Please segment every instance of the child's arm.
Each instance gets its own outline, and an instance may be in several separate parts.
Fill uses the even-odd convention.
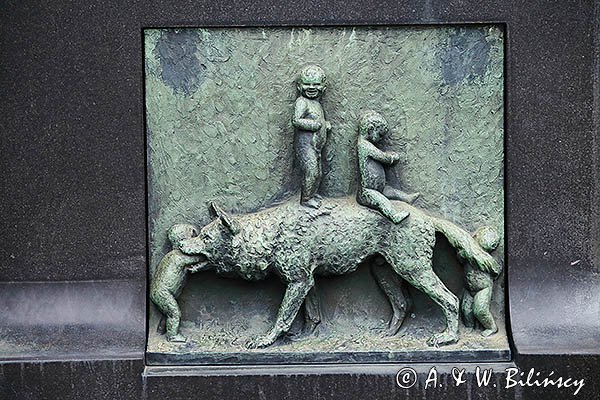
[[[503,268],[493,257],[478,245],[469,233],[448,221],[440,219],[433,219],[437,231],[443,233],[449,242],[457,251],[458,255],[461,259],[482,271],[489,274],[493,277],[497,277]]]
[[[301,97],[297,99],[295,104],[294,115],[292,120],[292,124],[297,128],[303,130],[314,132],[318,131],[321,127],[322,124],[318,121],[310,119],[303,118],[305,113],[307,109],[306,105]]]
[[[196,273],[200,271],[203,266],[203,264],[194,264],[187,266],[187,270],[191,273]]]
[[[361,139],[358,145],[362,147],[363,154],[375,160],[385,164],[393,164],[399,160],[399,155],[394,152],[385,152],[381,150],[367,140]]]
[[[200,263],[202,257],[198,256],[194,256],[183,254],[182,252],[178,251],[178,261],[183,268],[193,273],[197,272],[199,267],[202,267],[199,265],[194,265]]]

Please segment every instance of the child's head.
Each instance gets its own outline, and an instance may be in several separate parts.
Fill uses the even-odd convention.
[[[368,111],[363,114],[359,121],[359,135],[363,138],[373,143],[377,143],[388,133],[389,129],[388,123],[382,115],[374,111]]]
[[[317,99],[323,94],[326,88],[326,77],[324,71],[317,65],[309,65],[304,67],[300,73],[297,82],[297,87],[302,96],[311,99]]]
[[[189,224],[175,224],[168,230],[167,235],[169,240],[174,248],[178,247],[181,241],[197,236],[199,231],[197,227]]]
[[[493,251],[498,247],[500,240],[500,236],[498,232],[495,228],[488,226],[479,228],[474,234],[473,237],[482,249],[489,253]]]

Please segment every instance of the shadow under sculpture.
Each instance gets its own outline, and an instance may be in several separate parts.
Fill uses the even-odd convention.
[[[294,106],[295,150],[302,174],[302,188],[300,197],[255,213],[231,216],[214,203],[210,205],[216,218],[200,230],[188,224],[173,225],[168,234],[173,249],[160,261],[150,287],[150,298],[166,318],[166,337],[168,341],[181,342],[187,340],[179,331],[181,313],[177,300],[189,273],[212,270],[221,275],[253,281],[263,280],[270,274],[276,274],[287,287],[272,328],[264,335],[253,338],[246,344],[248,348],[268,347],[289,330],[301,307],[305,306],[306,328],[313,329],[321,320],[314,284],[316,275],[342,275],[354,272],[363,261],[373,258],[372,274],[392,305],[393,315],[389,322],[387,335],[396,335],[411,305],[411,301],[403,284],[407,282],[427,295],[442,309],[446,322],[445,331],[433,335],[427,342],[431,346],[447,345],[459,341],[458,323],[460,311],[467,326],[473,327],[476,319],[484,327],[483,336],[489,336],[498,330],[489,309],[494,279],[501,273],[501,266],[489,253],[499,245],[499,235],[493,228],[483,227],[473,236],[453,223],[430,215],[410,204],[418,197],[419,193],[409,194],[386,184],[386,168],[399,160],[398,153],[382,151],[376,146],[389,130],[387,123],[379,113],[369,111],[360,118],[358,140],[356,145],[359,175],[359,189],[356,197],[324,198],[317,194],[321,177],[321,153],[332,125],[325,119],[319,99],[326,89],[325,74],[319,66],[309,65],[301,71],[297,83],[300,94]],[[460,302],[433,271],[432,261],[437,232],[445,236],[465,268],[465,292]]]

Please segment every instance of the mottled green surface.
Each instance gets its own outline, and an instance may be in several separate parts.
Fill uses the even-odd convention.
[[[325,173],[322,190],[328,197],[355,193],[357,176],[355,149],[357,118],[368,108],[382,112],[392,129],[385,147],[404,156],[388,180],[405,191],[422,193],[415,205],[447,218],[472,231],[482,225],[493,225],[503,233],[504,217],[503,142],[503,33],[496,27],[476,27],[330,28],[309,29],[271,28],[145,30],[146,81],[149,172],[150,267],[152,271],[167,249],[166,230],[175,222],[190,222],[201,226],[209,222],[208,202],[215,199],[226,211],[251,212],[298,191],[299,183],[293,157],[293,131],[291,120],[296,93],[295,79],[301,65],[317,63],[327,72],[328,88],[321,104],[333,128],[325,153]],[[272,284],[270,292],[258,283],[254,294],[248,293],[249,287],[216,280],[208,282],[193,280],[182,296],[182,310],[189,323],[206,326],[206,309],[222,305],[207,303],[221,292],[223,304],[236,302],[231,311],[244,324],[254,319],[271,321],[275,315],[262,315],[259,310],[267,305],[240,304],[236,299],[271,298],[277,306],[279,289]],[[379,314],[387,311],[368,284],[369,274],[361,274],[362,283],[349,288],[340,283],[323,288],[324,306],[353,304],[350,311],[336,316],[336,323],[355,326],[352,335],[381,325]],[[456,293],[460,291],[461,272],[439,266],[440,255],[436,255],[440,275]],[[493,312],[503,319],[503,276],[496,287]],[[416,312],[431,307],[416,293]],[[445,252],[440,259],[456,268],[451,252]],[[215,332],[225,324],[213,313]],[[439,313],[431,313],[432,326],[439,323]],[[350,323],[359,314],[361,327]],[[203,303],[202,291],[212,295]],[[495,254],[503,259],[503,245]]]

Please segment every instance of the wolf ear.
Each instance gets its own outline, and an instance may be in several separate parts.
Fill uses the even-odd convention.
[[[223,210],[214,202],[210,202],[210,208],[214,213],[221,221],[224,226],[229,229],[229,230],[233,235],[237,235],[240,231],[239,222],[229,215]]]

